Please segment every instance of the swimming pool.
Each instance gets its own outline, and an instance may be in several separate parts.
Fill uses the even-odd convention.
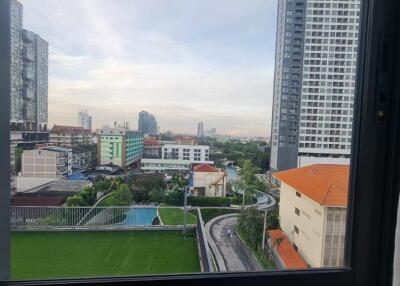
[[[147,207],[141,207],[139,208],[133,208],[128,211],[125,220],[121,223],[122,225],[133,226],[151,226],[152,224],[153,219],[157,216],[157,209],[153,207],[145,208]]]

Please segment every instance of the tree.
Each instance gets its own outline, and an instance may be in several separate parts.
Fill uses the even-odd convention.
[[[256,249],[260,245],[262,240],[263,224],[263,217],[259,213],[255,207],[249,207],[251,208],[244,209],[239,216],[237,226],[244,240],[248,242],[252,247]]]
[[[149,192],[149,197],[150,201],[158,203],[160,203],[164,201],[164,198],[165,194],[163,190],[153,190]]]
[[[77,194],[71,197],[68,197],[66,201],[67,205],[67,206],[71,207],[80,206],[87,206],[85,201],[84,200],[81,195]]]
[[[250,185],[254,182],[255,178],[254,173],[254,169],[253,165],[250,160],[244,160],[243,162],[243,166],[239,173],[243,180],[244,180],[245,184]]]

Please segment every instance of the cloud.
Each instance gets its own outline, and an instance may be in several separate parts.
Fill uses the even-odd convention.
[[[208,1],[167,1],[156,0],[142,1],[119,1],[120,5],[111,5],[109,1],[41,0],[44,4],[34,6],[32,1],[23,1],[26,20],[24,24],[48,40],[50,44],[49,65],[49,124],[76,124],[77,111],[85,107],[93,116],[95,128],[125,118],[133,128],[137,126],[137,113],[141,110],[147,110],[155,115],[162,129],[178,132],[194,133],[198,121],[204,121],[207,128],[215,127],[222,133],[241,135],[260,135],[265,136],[269,134],[273,84],[273,40],[264,36],[274,34],[275,20],[266,19],[265,14],[271,12],[272,2],[255,0],[249,3],[241,1],[222,1],[217,3]]]

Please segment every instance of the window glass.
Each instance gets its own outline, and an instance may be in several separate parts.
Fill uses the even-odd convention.
[[[11,280],[21,280],[113,276],[278,270],[344,266],[349,167],[351,152],[358,42],[360,0],[240,1],[156,1],[122,0],[116,3],[104,0],[10,0],[10,91],[11,207],[10,216],[11,238]]]

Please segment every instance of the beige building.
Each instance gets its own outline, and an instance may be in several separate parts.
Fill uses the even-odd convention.
[[[274,173],[273,176],[281,182],[279,211],[280,221],[280,226],[293,247],[302,257],[310,267],[325,267],[342,266],[344,262],[344,251],[346,216],[348,189],[349,166],[340,165],[327,165],[320,164]]]
[[[55,179],[64,177],[72,174],[72,150],[70,149],[59,147],[53,146],[39,149],[31,150],[25,150],[22,155],[22,159],[21,163],[22,167],[22,176],[27,177],[46,178]]]
[[[195,196],[218,197],[226,197],[226,186],[227,176],[225,172],[214,167],[208,164],[201,164],[193,166],[192,181],[193,179],[193,193]]]
[[[92,144],[92,137],[91,130],[82,128],[83,127],[68,126],[54,125],[49,135],[49,143],[55,144],[61,146],[69,147],[81,145],[85,145]]]

